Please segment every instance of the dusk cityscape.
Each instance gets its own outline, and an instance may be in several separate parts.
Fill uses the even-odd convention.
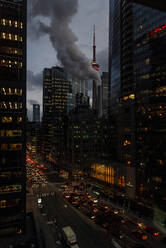
[[[165,0],[0,0],[0,248],[162,248],[166,248],[166,4]]]

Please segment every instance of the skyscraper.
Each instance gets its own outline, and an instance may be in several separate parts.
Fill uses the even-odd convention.
[[[47,161],[51,161],[51,152],[54,146],[54,152],[58,152],[58,157],[63,144],[63,118],[67,113],[68,95],[70,91],[70,83],[67,79],[67,75],[62,67],[53,67],[50,69],[45,68],[43,74],[43,133],[43,138],[44,136],[42,151],[43,149],[44,157]]]
[[[26,114],[26,0],[15,1],[13,0],[0,0],[0,78],[0,235],[8,234],[12,232],[16,233],[21,233],[24,229],[26,205],[25,206],[26,192],[25,156],[26,148],[25,132]]]
[[[33,104],[33,121],[36,122],[40,122],[40,105],[38,104]]]
[[[165,106],[165,84],[166,78],[165,74],[166,60],[166,54],[164,45],[166,37],[166,13],[147,7],[138,4],[130,3],[125,0],[114,1],[114,11],[113,26],[113,38],[110,68],[111,82],[111,112],[116,123],[114,137],[119,137],[115,140],[116,150],[116,155],[113,159],[121,161],[126,169],[125,178],[126,190],[129,197],[134,199],[136,198],[164,210],[165,172],[166,171],[165,164],[166,158],[163,149],[165,142],[165,116],[164,112]]]

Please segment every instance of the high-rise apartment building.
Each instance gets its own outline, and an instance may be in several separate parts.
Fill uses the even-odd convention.
[[[126,168],[125,179],[127,194],[130,198],[137,199],[154,206],[166,211],[164,204],[166,186],[165,179],[166,168],[165,166],[166,156],[163,148],[166,141],[165,130],[165,86],[166,76],[165,72],[166,66],[166,53],[164,44],[166,37],[166,13],[147,7],[124,0],[114,1],[113,36],[110,69],[111,80],[110,89],[111,94],[110,105],[111,113],[115,122],[114,133],[113,135],[116,148],[114,159],[119,161]]]
[[[11,233],[20,233],[24,230],[26,206],[26,183],[25,164],[26,142],[25,138],[26,110],[26,0],[21,0],[17,1],[11,0],[0,0],[0,235],[3,235]]]
[[[33,104],[33,121],[36,122],[40,122],[40,105],[38,104]]]

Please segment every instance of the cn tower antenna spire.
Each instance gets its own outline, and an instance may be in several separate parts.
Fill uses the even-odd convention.
[[[96,61],[96,37],[95,28],[95,24],[94,26],[93,39],[93,61]]]

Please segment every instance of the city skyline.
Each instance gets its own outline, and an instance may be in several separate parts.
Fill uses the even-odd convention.
[[[150,5],[135,3],[143,0],[33,0],[0,0],[0,195],[0,248],[66,248],[118,248],[165,248],[166,240],[166,76],[166,10],[160,10],[160,3],[164,0],[159,0],[155,7]]]
[[[108,7],[109,1],[107,0],[102,1],[96,0],[92,2],[88,0],[84,1],[83,2],[79,0],[78,11],[74,17],[70,25],[72,30],[78,38],[77,44],[80,50],[88,57],[91,62],[93,54],[92,44],[93,38],[93,29],[94,23],[96,26],[96,35],[97,55],[97,59],[100,64],[101,71],[108,71],[107,67],[108,55],[107,57],[108,43],[108,28],[109,22],[108,20],[109,16]],[[35,26],[35,22],[30,16],[30,7],[33,3],[30,1],[28,1],[28,20],[27,27],[28,31],[27,54],[27,99],[28,117],[32,120],[32,104],[39,104],[42,106],[42,81],[43,83],[42,74],[44,68],[59,65],[59,63],[56,58],[56,53],[53,48],[47,36],[42,36],[38,37],[38,31]],[[92,83],[89,83],[89,92],[91,96]],[[48,18],[44,18],[45,23],[48,23]],[[42,113],[42,107],[40,112]]]

